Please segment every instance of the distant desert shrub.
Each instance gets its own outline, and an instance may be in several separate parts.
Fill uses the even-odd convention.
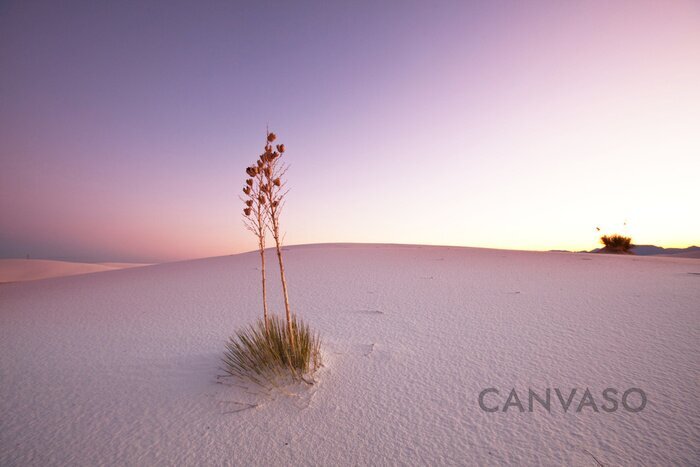
[[[620,254],[631,253],[632,243],[632,238],[617,234],[610,235],[603,235],[600,240],[604,247],[602,251],[609,253],[616,253]]]
[[[227,374],[252,381],[261,385],[277,385],[286,381],[294,382],[303,381],[309,383],[307,377],[321,366],[320,345],[320,336],[311,331],[309,327],[293,314],[291,318],[291,328],[295,338],[289,339],[287,320],[272,314],[268,319],[266,328],[264,320],[260,319],[253,324],[236,332],[226,345],[224,356],[224,370]],[[289,342],[294,342],[293,347]]]

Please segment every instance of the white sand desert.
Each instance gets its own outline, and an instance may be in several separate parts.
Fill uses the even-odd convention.
[[[47,278],[65,276],[85,274],[134,267],[142,266],[145,264],[131,263],[84,263],[49,260],[27,259],[0,259],[0,283],[7,282],[14,282],[43,279]]]
[[[696,465],[700,464],[700,260],[648,257],[509,251],[446,247],[330,244],[287,248],[286,264],[293,308],[323,334],[325,367],[316,375],[316,385],[266,391],[218,377],[220,360],[228,335],[261,315],[257,253],[215,258],[27,282],[0,284],[0,465],[42,466],[49,465],[494,465]],[[639,412],[602,410],[604,388],[618,389],[617,402],[629,387],[644,390],[648,404]],[[528,412],[528,387],[541,393],[551,388],[551,414],[538,405]],[[566,394],[577,387],[571,408],[565,414],[554,392],[556,387]],[[477,404],[480,391],[497,387],[484,401],[500,411],[487,414]],[[513,387],[526,408],[523,414],[513,405],[501,411]],[[599,412],[586,405],[576,413],[585,388],[589,388]],[[277,281],[271,281],[273,309],[282,311]],[[638,407],[642,400],[633,393],[628,404]]]

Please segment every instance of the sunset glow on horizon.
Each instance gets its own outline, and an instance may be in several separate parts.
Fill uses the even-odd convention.
[[[680,248],[700,243],[700,182],[700,3],[689,1],[653,2],[485,2],[332,4],[152,2],[140,4],[107,3],[5,2],[0,8],[0,258],[24,257],[95,261],[157,262],[230,254],[255,249],[255,241],[242,226],[240,193],[246,176],[244,170],[262,152],[267,124],[286,146],[290,192],[283,217],[287,244],[346,242],[402,243],[542,250],[589,250],[599,246],[597,229],[630,235],[635,243]]]

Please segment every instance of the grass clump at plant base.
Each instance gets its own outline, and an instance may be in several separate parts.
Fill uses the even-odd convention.
[[[603,251],[610,253],[631,253],[632,243],[631,245],[632,238],[617,234],[611,235],[605,235],[601,237],[601,242],[604,246]]]
[[[236,332],[227,343],[223,359],[225,372],[232,376],[248,379],[263,386],[267,383],[275,385],[285,380],[309,382],[307,376],[311,375],[321,366],[320,347],[320,338],[318,334],[311,331],[309,327],[294,315],[292,315],[291,327],[294,334],[294,347],[290,343],[287,321],[273,314],[268,320],[268,328],[266,332],[265,321],[260,319],[253,324]]]

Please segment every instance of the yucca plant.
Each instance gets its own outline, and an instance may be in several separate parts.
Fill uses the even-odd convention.
[[[632,243],[632,238],[617,234],[610,235],[603,235],[600,240],[604,247],[602,251],[610,253],[619,253],[617,254],[631,253]]]
[[[309,382],[305,377],[311,374],[321,365],[320,350],[320,337],[291,312],[282,254],[279,218],[286,193],[282,179],[288,169],[280,159],[285,150],[284,144],[278,144],[273,151],[272,144],[276,138],[274,133],[266,132],[265,150],[254,165],[247,167],[246,172],[249,177],[243,189],[245,206],[243,212],[246,227],[256,235],[261,259],[263,308],[263,319],[248,327],[238,331],[227,343],[224,358],[224,371],[230,375],[249,379],[259,384],[274,383],[284,377]],[[271,232],[274,239],[279,267],[286,315],[284,320],[274,315],[268,315],[266,291],[265,256],[265,239],[267,231]]]
[[[321,364],[319,335],[312,332],[309,327],[293,314],[291,318],[291,329],[294,334],[296,345],[292,348],[289,344],[287,321],[273,314],[266,325],[262,319],[248,327],[238,331],[227,343],[224,356],[225,372],[232,376],[249,379],[263,386],[280,384],[287,380],[308,382],[306,375],[313,373]]]

